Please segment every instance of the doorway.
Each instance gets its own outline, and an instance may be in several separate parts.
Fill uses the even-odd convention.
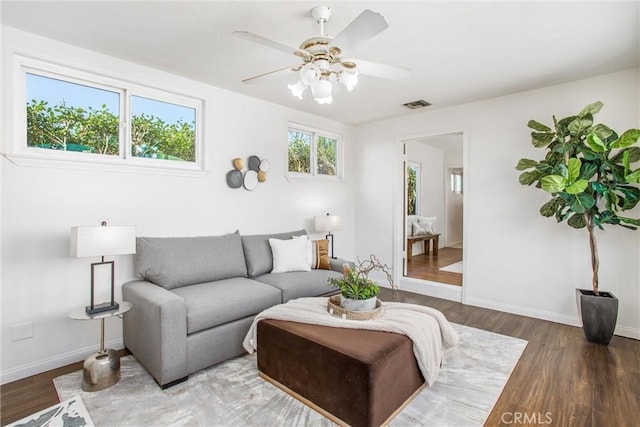
[[[464,136],[462,132],[454,132],[446,134],[431,135],[402,140],[403,162],[402,192],[403,196],[402,226],[398,227],[402,242],[402,258],[403,274],[401,282],[403,288],[418,292],[461,301],[464,278],[464,264],[463,260],[464,244],[464,158]]]

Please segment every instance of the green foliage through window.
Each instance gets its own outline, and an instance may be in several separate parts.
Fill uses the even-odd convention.
[[[290,128],[288,132],[288,172],[313,175],[332,176],[339,176],[339,139],[321,135],[314,130],[303,130]]]
[[[288,169],[290,172],[305,173],[310,173],[312,135],[309,133],[293,130],[289,130],[288,136],[289,144],[289,154]]]
[[[407,165],[407,215],[415,215],[419,214],[419,188],[418,190],[420,175],[420,164],[411,164],[411,163]]]
[[[121,122],[127,122],[120,110],[120,93],[99,88],[33,74],[27,72],[27,94],[30,98],[26,103],[27,147],[118,156],[124,155],[120,151],[120,141],[129,140],[130,156],[190,162],[196,162],[196,110],[194,108],[131,95],[130,139],[120,137]]]
[[[337,140],[321,136],[318,138],[317,157],[317,162],[318,174],[324,175],[335,176],[337,175],[337,164],[336,160],[337,146]]]

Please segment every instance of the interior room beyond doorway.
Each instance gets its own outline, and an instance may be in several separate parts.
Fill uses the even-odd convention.
[[[463,238],[463,136],[461,132],[443,135],[426,137],[405,142],[405,159],[406,163],[405,188],[406,201],[405,206],[406,219],[404,228],[406,247],[405,270],[404,277],[449,285],[462,286]],[[424,239],[424,235],[438,235],[435,239]],[[431,247],[436,241],[440,246],[436,249]]]

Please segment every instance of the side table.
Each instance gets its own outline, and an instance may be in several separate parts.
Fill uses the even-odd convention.
[[[105,349],[104,342],[105,319],[122,315],[132,309],[133,305],[128,302],[121,302],[118,309],[94,314],[88,314],[84,308],[75,311],[69,314],[69,318],[76,320],[93,320],[100,319],[101,323],[100,334],[100,348],[98,352],[91,355],[84,361],[83,368],[83,375],[82,390],[89,392],[103,390],[117,383],[120,379],[120,359],[116,351],[112,349]]]

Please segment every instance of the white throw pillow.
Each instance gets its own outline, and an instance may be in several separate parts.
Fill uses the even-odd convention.
[[[417,236],[429,234],[428,228],[418,222],[415,222],[412,226],[412,234],[413,236]]]
[[[269,241],[273,256],[273,268],[271,273],[282,273],[296,271],[311,271],[311,266],[308,257],[308,250],[311,243],[308,239],[297,239],[283,240],[270,238]]]
[[[308,235],[303,235],[299,236],[292,236],[292,239],[300,239],[307,240],[308,242],[307,257],[310,267],[311,268],[313,268],[313,261],[315,258],[313,255],[313,249],[314,245],[312,243],[309,239]]]
[[[426,231],[425,235],[426,234],[436,234],[435,225],[435,223],[437,219],[437,217],[423,217],[421,216],[417,218],[417,222],[421,228],[425,229]]]

